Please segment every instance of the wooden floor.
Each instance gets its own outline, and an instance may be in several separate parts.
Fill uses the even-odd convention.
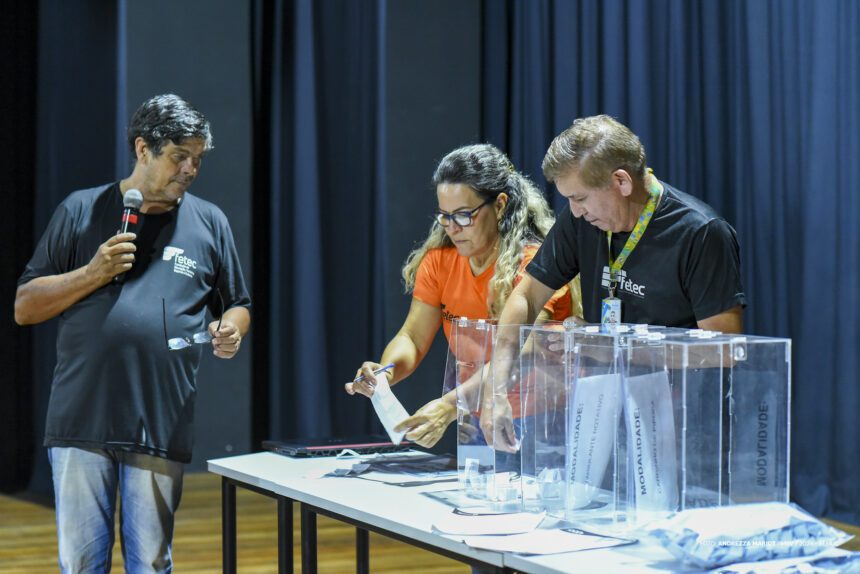
[[[186,475],[181,505],[177,515],[174,542],[174,571],[180,573],[221,573],[221,497],[220,476],[204,473]],[[0,495],[0,573],[5,574],[26,574],[58,572],[56,530],[53,508],[7,496]],[[238,573],[277,573],[277,505],[273,499],[237,487],[237,521]],[[370,537],[370,570],[374,573],[397,573],[462,574],[471,572],[468,565],[371,532]],[[320,515],[318,519],[318,573],[340,574],[355,571],[355,528]],[[300,562],[298,505],[294,505],[294,544],[295,572],[301,572]],[[118,536],[113,556],[113,572],[123,572]]]
[[[174,550],[175,572],[180,573],[221,573],[221,552],[220,477],[205,473],[186,475],[182,502],[177,516]],[[58,571],[54,513],[52,508],[13,497],[0,495],[0,571],[4,574],[28,574]],[[238,571],[242,573],[271,573],[277,571],[277,508],[274,499],[237,488],[237,521]],[[470,568],[461,563],[376,534],[370,533],[370,570],[374,573],[400,573],[407,572],[435,574],[470,572]],[[325,517],[318,517],[318,569],[321,574],[355,572],[355,531],[353,527]],[[300,572],[298,505],[294,507],[294,543],[295,571]],[[856,537],[842,547],[852,550],[860,550],[860,527],[836,524]],[[118,542],[114,550],[113,571],[122,572],[122,558]]]

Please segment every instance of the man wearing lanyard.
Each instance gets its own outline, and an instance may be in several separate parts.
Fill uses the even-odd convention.
[[[588,323],[618,322],[696,328],[732,333],[742,332],[742,308],[746,305],[740,274],[739,250],[734,229],[707,204],[660,181],[646,165],[645,151],[637,136],[610,116],[603,115],[578,119],[552,142],[541,166],[548,181],[553,182],[569,204],[558,218],[521,281],[512,292],[500,316],[499,325],[530,324],[553,291],[581,272],[584,320]],[[496,350],[501,359],[514,352],[519,336],[517,328],[500,329]],[[481,422],[485,435],[492,436],[492,421]],[[502,428],[502,437],[509,435],[513,446],[512,429]],[[506,418],[497,405],[497,424]]]

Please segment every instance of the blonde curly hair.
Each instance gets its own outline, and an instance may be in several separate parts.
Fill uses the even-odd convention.
[[[509,197],[499,225],[500,244],[494,274],[489,283],[487,306],[490,318],[497,318],[512,290],[515,277],[522,260],[524,246],[541,244],[554,221],[554,215],[541,191],[525,176],[516,171],[508,157],[500,150],[491,144],[476,144],[458,148],[447,154],[438,165],[432,179],[434,187],[444,183],[468,185],[484,201],[493,200],[503,192]],[[429,250],[453,245],[444,228],[434,221],[424,242],[410,253],[402,269],[402,275],[407,293],[413,291],[417,272],[421,262]]]

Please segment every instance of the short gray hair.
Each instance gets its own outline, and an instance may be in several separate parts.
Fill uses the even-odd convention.
[[[634,178],[644,179],[646,170],[646,156],[645,151],[638,137],[628,128],[607,114],[576,119],[573,124],[552,141],[542,163],[542,170],[547,180],[553,182],[573,169],[578,170],[581,181],[588,187],[602,189],[609,185],[611,174],[619,168],[624,169]]]

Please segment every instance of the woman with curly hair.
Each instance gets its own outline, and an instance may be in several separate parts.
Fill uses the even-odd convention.
[[[553,213],[540,190],[525,176],[517,172],[505,154],[490,144],[478,144],[458,148],[447,154],[438,165],[433,176],[438,205],[430,231],[424,242],[409,255],[402,270],[407,292],[412,292],[413,297],[409,312],[400,330],[387,345],[379,362],[367,361],[357,370],[356,381],[345,384],[347,392],[372,396],[374,371],[389,363],[395,366],[385,372],[391,385],[403,380],[415,370],[429,349],[441,324],[451,345],[451,324],[459,318],[496,319],[510,294],[554,222]],[[448,425],[457,418],[456,395],[453,391],[428,403],[398,426],[398,430],[409,429],[406,438],[428,448],[438,442]],[[571,312],[571,297],[567,286],[557,291],[541,312],[539,318],[561,320],[572,314],[581,315],[581,308]]]

